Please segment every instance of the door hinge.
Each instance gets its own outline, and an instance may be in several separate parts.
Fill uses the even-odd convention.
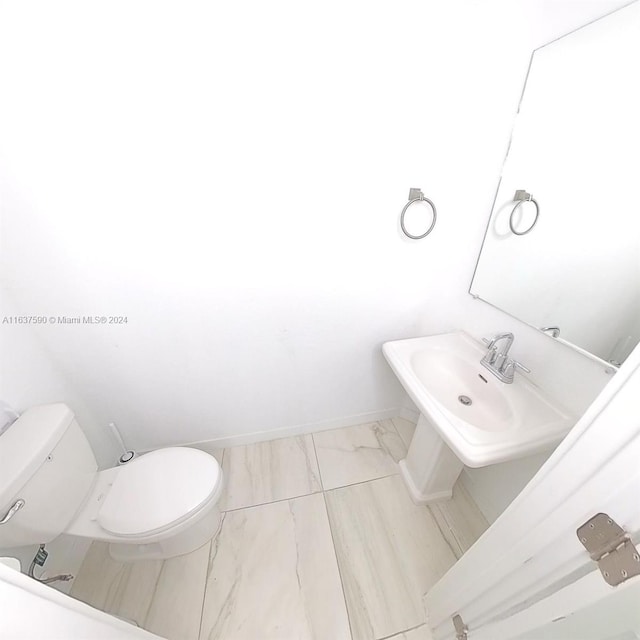
[[[608,515],[603,513],[598,513],[576,530],[577,535],[580,541],[598,566],[606,582],[614,587],[632,577],[640,574],[640,555],[630,538],[627,532]]]
[[[452,619],[453,624],[456,632],[456,640],[468,640],[468,627],[463,621],[460,615],[456,614]]]

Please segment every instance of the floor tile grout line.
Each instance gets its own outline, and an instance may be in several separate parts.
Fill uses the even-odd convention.
[[[222,526],[224,523],[224,513],[221,514],[222,520],[220,527],[216,534],[209,542],[209,548],[207,556],[207,568],[205,574],[205,578],[200,615],[200,622],[198,626],[198,633],[197,640],[201,640],[202,636],[203,628],[204,613],[207,591],[209,583],[209,579],[211,563],[211,555],[214,540],[221,534]]]
[[[320,464],[316,446],[314,434],[312,432],[311,436],[314,453],[318,470],[319,477],[321,486],[323,492],[325,491],[324,482],[322,475],[322,470]]]
[[[427,626],[426,622],[415,626],[399,631],[393,633],[393,634],[381,637],[375,640],[390,640],[401,634],[404,634],[411,631],[422,628]]]
[[[411,443],[412,437],[408,444],[402,435],[398,429],[398,428],[395,422],[396,417],[393,417],[389,419],[391,422],[397,434],[404,446],[405,450],[405,458],[406,456]]]
[[[163,559],[161,566],[154,584],[153,589],[152,595],[149,601],[149,604],[144,615],[144,620],[140,623],[140,627],[148,631],[147,626],[149,619],[150,614],[153,608],[154,602],[155,597],[156,597],[161,578],[165,569],[166,563],[166,559]]]
[[[231,513],[257,507],[266,506],[271,504],[275,504],[288,501],[306,497],[322,493],[324,491],[320,490],[307,493],[300,494],[274,500],[267,502],[263,502],[251,505],[248,505],[231,509],[221,510],[222,513]]]
[[[229,513],[266,505],[273,504],[319,494],[338,490],[384,479],[398,476],[399,472],[396,473],[388,474],[374,478],[335,487],[287,497],[265,502],[230,509],[220,510],[224,513]]]
[[[343,485],[336,487],[325,489],[324,492],[331,492],[346,488],[360,485],[365,484],[370,482],[374,482],[388,478],[400,476],[399,469],[398,472],[381,476]]]
[[[329,511],[327,499],[329,493],[343,488],[366,484],[372,484],[379,480],[396,477],[400,474],[392,474],[390,475],[364,481],[329,490],[324,490],[324,495],[332,538],[334,542],[334,550],[335,548],[335,541],[331,518],[329,515]],[[451,551],[454,558],[457,562],[458,557],[451,547],[450,543],[444,535],[430,507],[423,505],[434,523],[439,534]],[[390,634],[374,640],[389,640],[401,634],[423,627],[427,625],[426,621],[418,624],[412,627],[405,628],[404,630],[397,630]],[[338,560],[338,567],[344,594],[344,583],[342,577],[342,573],[340,569],[340,563]],[[347,612],[349,619],[350,629],[352,633],[353,640],[353,632],[351,626],[351,619],[348,608]],[[345,605],[346,603],[346,593],[345,595]]]
[[[405,459],[408,451],[408,446],[399,432],[394,421],[394,418],[389,418],[387,419],[378,421],[377,423],[382,430],[386,427],[381,423],[385,422],[388,423],[390,422],[393,429],[392,434],[393,432],[402,446],[404,456],[400,459]],[[400,460],[396,461],[390,450],[384,452],[393,460],[396,465],[398,465]]]
[[[224,513],[232,512],[264,505],[280,502],[287,500],[294,499],[327,491],[332,491],[338,489],[357,485],[376,480],[394,476],[399,474],[399,470],[394,473],[376,477],[361,481],[329,488],[325,488],[322,473],[322,469],[320,464],[315,441],[314,434],[311,433],[312,444],[320,478],[321,490],[304,493],[286,497],[275,500],[267,501],[235,508],[220,510]],[[226,455],[226,448],[223,448],[223,462]],[[399,437],[400,437],[394,424],[393,426],[394,430]],[[370,424],[380,424],[378,421]]]
[[[392,423],[391,424],[395,432],[399,439],[402,443],[405,450],[405,458],[407,453],[409,444],[407,445],[404,439],[398,430],[393,417],[388,420]]]
[[[460,529],[464,529],[464,523],[462,527],[457,526],[451,510],[452,509],[451,505],[447,505],[448,509],[440,508],[444,520],[448,528],[452,538],[460,549],[460,555],[458,559],[469,549],[464,542],[464,535],[461,536]],[[450,500],[451,504],[458,507],[453,496]],[[458,509],[463,516],[464,516],[462,509]],[[468,531],[470,527],[466,527]]]
[[[322,488],[323,488],[322,494],[332,545],[342,593],[349,630],[349,637],[353,640],[353,632],[351,620],[347,603],[345,587],[336,547],[335,538],[327,501],[327,493],[324,487],[324,482],[322,478],[322,471],[320,465],[314,436],[312,435],[312,440]]]
[[[327,502],[327,492],[343,488],[372,482],[399,475],[395,473],[347,485],[340,486],[333,489],[310,493],[255,505],[248,506],[226,511],[225,513],[244,510],[259,506],[264,506],[275,503],[287,501],[312,495],[322,494],[331,540],[343,598],[349,629],[350,638],[353,640],[353,633],[351,620],[347,603],[344,582],[340,565],[338,558],[334,534],[334,530],[332,526],[331,519]],[[320,477],[322,472],[321,471],[314,440],[312,433],[312,438],[316,460]],[[199,640],[202,640],[202,629],[203,613],[201,617]],[[320,478],[321,486],[323,486],[322,476]],[[205,588],[205,599],[206,597],[206,586]],[[204,608],[204,598],[203,599],[203,610]]]
[[[327,515],[332,542],[342,590],[349,627],[350,635],[353,640],[353,632],[351,618],[347,604],[345,587],[340,564],[337,553],[334,531],[327,501],[327,494],[332,491],[336,490],[370,483],[387,478],[394,477],[399,475],[399,469],[398,472],[379,477],[328,489],[324,489],[324,483],[321,476],[321,483],[323,487],[323,498]],[[396,428],[395,423],[391,420],[394,431],[406,449],[407,446]],[[312,433],[312,438],[317,461],[318,465],[319,473],[322,474],[319,461],[317,457],[317,450],[315,446],[315,440]],[[405,631],[400,631],[385,637],[390,638]],[[406,630],[409,631],[418,628],[424,624],[424,623]],[[379,421],[376,423],[381,426]]]
[[[345,607],[345,611],[349,628],[349,635],[352,640],[354,638],[351,620],[351,615],[350,617],[346,596],[346,592],[336,546],[334,533],[328,506],[326,492],[323,491],[322,494],[331,538],[339,579]]]
[[[309,455],[307,457],[306,453],[308,449],[307,440],[311,442],[311,447],[313,455],[313,459],[316,463],[317,479],[320,486],[320,490],[323,491],[324,487],[318,458],[313,433],[304,436],[305,442],[304,448],[305,452],[305,459],[308,461],[307,466],[307,470],[309,477],[309,486],[312,486],[315,475],[314,471],[310,467],[312,464],[311,451],[309,451]]]
[[[224,508],[220,507],[220,511],[224,513],[252,507],[275,503],[308,495],[313,495],[322,491],[322,479],[312,434],[306,434],[290,436],[240,445],[222,449],[223,453],[223,461],[220,466],[224,467],[224,461],[227,457],[228,449],[242,448],[247,449],[251,447],[262,445],[271,445],[272,443],[284,440],[305,440],[310,437],[317,466],[317,474],[320,488],[315,490],[310,488],[315,484],[316,473],[307,465],[306,472],[306,478],[309,489],[303,489],[301,493],[296,492],[292,495],[270,500],[266,500],[252,504],[248,504],[232,508]],[[307,454],[308,446],[304,444],[304,452],[305,460],[311,460]],[[228,495],[226,494],[219,499],[223,505],[227,502]],[[226,487],[228,489],[229,483],[227,480]]]
[[[457,562],[460,558],[463,553],[456,552],[451,543],[448,536],[445,533],[440,525],[439,521],[430,505],[422,505],[426,507],[440,534],[448,546]]]

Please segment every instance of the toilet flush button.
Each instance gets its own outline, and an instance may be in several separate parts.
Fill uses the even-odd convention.
[[[125,464],[130,461],[134,458],[136,457],[136,455],[134,451],[128,451],[121,455],[121,456],[118,461],[119,465]]]

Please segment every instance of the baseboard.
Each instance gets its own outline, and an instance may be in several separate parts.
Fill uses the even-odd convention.
[[[416,424],[417,424],[420,415],[419,411],[405,407],[401,407],[396,415]]]
[[[229,435],[203,441],[194,441],[171,446],[186,446],[201,447],[206,449],[225,448],[294,436],[303,435],[378,421],[400,416],[409,420],[415,421],[412,411],[397,407],[390,409],[360,414],[334,419],[312,423],[308,423],[269,430],[233,435]]]

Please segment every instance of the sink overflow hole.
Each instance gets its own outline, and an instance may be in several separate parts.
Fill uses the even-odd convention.
[[[479,378],[485,382],[486,383],[488,383],[488,381],[482,374],[478,374]]]
[[[472,399],[465,395],[459,395],[458,398],[459,402],[466,406],[468,406],[472,404]]]

